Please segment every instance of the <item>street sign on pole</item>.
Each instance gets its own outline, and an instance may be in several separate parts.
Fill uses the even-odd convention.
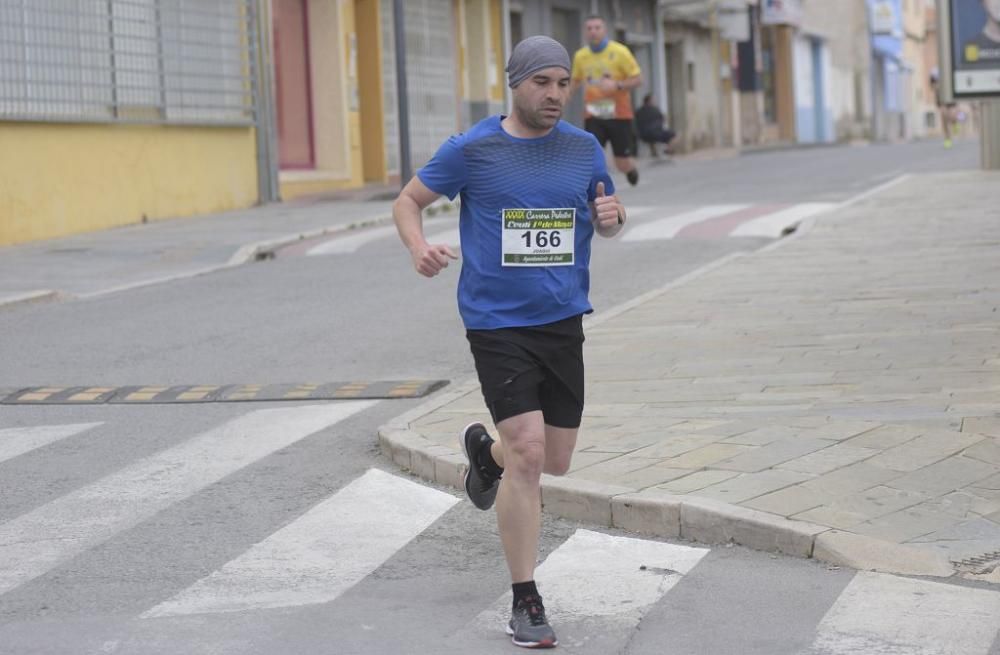
[[[1000,170],[1000,0],[938,0],[941,74],[939,80],[942,102],[949,103],[958,100],[980,100],[980,127],[981,167],[986,170]]]
[[[1000,0],[939,0],[940,56],[942,74],[940,82],[944,100],[1000,98]]]

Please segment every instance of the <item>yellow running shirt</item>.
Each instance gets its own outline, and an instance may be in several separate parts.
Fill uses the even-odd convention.
[[[639,75],[641,70],[630,50],[625,45],[609,39],[607,46],[600,52],[593,52],[589,46],[585,46],[576,52],[573,61],[572,79],[584,84],[585,114],[587,118],[618,119],[633,119],[633,113],[629,90],[616,90],[609,93],[601,89],[599,85],[600,80],[606,77],[616,81],[620,81]]]

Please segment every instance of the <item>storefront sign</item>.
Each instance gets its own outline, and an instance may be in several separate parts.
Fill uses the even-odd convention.
[[[871,5],[871,30],[874,35],[892,35],[896,29],[896,15],[893,3],[886,0],[878,0]]]
[[[761,0],[760,6],[761,12],[761,23],[764,25],[775,25],[784,24],[798,26],[801,24],[802,16],[802,11],[801,0]]]
[[[718,23],[721,38],[727,40],[739,42],[749,41],[750,37],[750,21],[747,9],[745,7],[741,9],[720,11],[718,17]]]

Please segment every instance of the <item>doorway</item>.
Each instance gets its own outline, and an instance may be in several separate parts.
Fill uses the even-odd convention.
[[[273,0],[273,26],[276,94],[276,116],[279,151],[279,161],[281,169],[311,169],[315,167],[312,117],[311,80],[309,53],[306,0]]]

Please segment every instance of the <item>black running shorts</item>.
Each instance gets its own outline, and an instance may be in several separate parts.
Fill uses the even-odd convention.
[[[590,117],[585,119],[585,129],[596,137],[602,148],[611,140],[612,150],[615,157],[630,157],[634,156],[633,124],[631,119],[602,119]]]
[[[495,423],[531,411],[541,410],[546,424],[554,427],[576,428],[580,426],[584,400],[584,380],[582,315],[578,315],[553,323],[538,326],[482,330],[466,330],[485,401]]]

